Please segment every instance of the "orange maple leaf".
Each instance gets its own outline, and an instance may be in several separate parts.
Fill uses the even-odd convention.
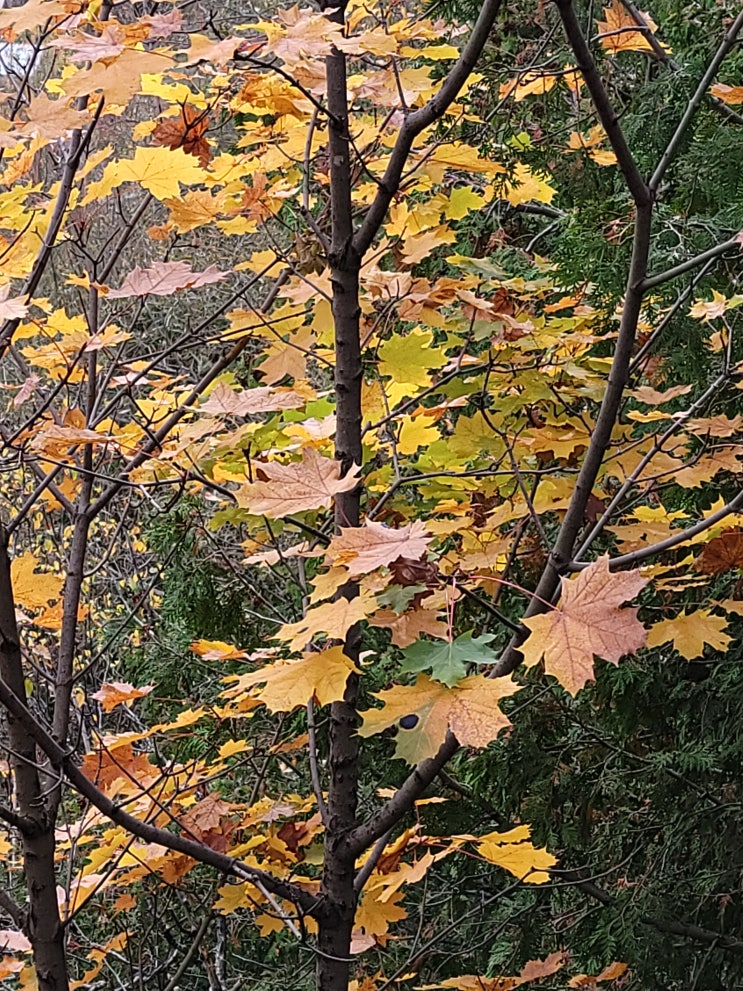
[[[120,682],[102,683],[100,689],[90,696],[100,702],[104,712],[110,712],[120,704],[127,703],[146,696],[154,689],[155,685],[148,685],[138,688],[128,683]]]
[[[652,51],[653,47],[647,37],[648,33],[655,33],[657,26],[647,13],[640,11],[644,26],[637,21],[629,12],[620,0],[612,0],[611,5],[604,9],[606,21],[597,21],[597,27],[603,48],[612,55],[624,51]]]
[[[439,618],[440,609],[414,609],[398,614],[391,610],[378,611],[368,618],[370,626],[388,628],[391,632],[391,642],[400,647],[406,647],[420,639],[422,633],[442,639],[448,639],[449,629],[447,622]]]
[[[547,613],[524,619],[523,623],[532,632],[520,649],[527,667],[535,665],[544,657],[546,672],[556,677],[566,690],[574,695],[589,681],[594,681],[594,655],[616,664],[623,655],[635,652],[645,645],[647,634],[637,618],[637,610],[620,608],[627,600],[634,597],[648,582],[636,571],[612,574],[609,570],[609,556],[604,555],[571,580],[562,579],[562,599],[556,608]]]
[[[208,165],[212,156],[211,149],[204,135],[209,125],[209,115],[207,110],[199,110],[186,103],[181,106],[179,118],[167,118],[160,120],[152,133],[152,140],[155,145],[168,147],[172,150],[181,148],[188,154],[195,156],[203,168]]]
[[[743,103],[743,86],[732,86],[721,83],[717,83],[711,87],[710,92],[716,98],[729,105],[737,105]]]

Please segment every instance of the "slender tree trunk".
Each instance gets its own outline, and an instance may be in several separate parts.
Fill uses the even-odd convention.
[[[41,786],[36,745],[20,721],[7,711],[6,715],[11,767],[14,781],[19,831],[21,835],[24,855],[24,867],[28,898],[24,929],[31,943],[40,991],[68,991],[69,986],[64,943],[64,933],[58,909],[54,863],[55,836],[54,829],[54,811]],[[0,527],[0,677],[23,703],[27,705],[21,650],[15,615],[15,606],[5,532]]]
[[[333,294],[332,306],[335,332],[336,456],[345,471],[361,463],[361,369],[359,282],[360,259],[353,243],[352,191],[345,54],[335,51],[326,61],[328,97],[332,235],[329,256]],[[348,844],[348,836],[356,824],[359,749],[356,735],[358,676],[350,676],[343,701],[332,704],[330,715],[328,818],[326,826],[325,857],[321,894],[324,907],[319,922],[317,980],[319,991],[344,991],[348,988],[350,948],[357,898],[353,888],[355,857]],[[360,525],[360,488],[336,498],[335,529]],[[350,659],[357,663],[361,644],[358,625],[349,632],[343,649]],[[358,594],[357,586],[352,582],[340,591],[348,599]],[[331,19],[343,23],[342,9],[332,12]]]

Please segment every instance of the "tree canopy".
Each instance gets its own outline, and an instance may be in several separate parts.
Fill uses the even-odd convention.
[[[0,358],[4,396],[0,432],[0,777],[0,979],[9,989],[160,988],[356,991],[505,991],[514,987],[729,988],[742,979],[740,632],[743,609],[743,353],[739,339],[743,131],[739,4],[658,0],[647,13],[628,2],[454,0],[249,10],[196,3],[30,0],[0,10]]]

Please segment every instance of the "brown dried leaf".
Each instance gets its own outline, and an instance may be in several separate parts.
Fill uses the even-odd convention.
[[[176,118],[165,118],[159,121],[152,134],[152,140],[155,145],[168,147],[172,150],[182,148],[184,152],[197,158],[202,167],[207,167],[212,156],[210,147],[204,136],[209,126],[209,110],[200,110],[184,103],[180,109],[180,115]]]
[[[325,553],[334,566],[344,565],[351,577],[358,577],[390,564],[401,557],[417,560],[423,557],[431,540],[425,524],[420,521],[395,529],[368,519],[362,526],[355,528],[342,528],[340,535],[333,538]]]
[[[307,400],[294,391],[283,389],[276,389],[269,387],[258,387],[234,392],[225,382],[220,382],[211,392],[208,399],[198,407],[198,411],[216,415],[247,416],[261,413],[300,408],[305,405]]]
[[[720,574],[736,568],[743,568],[743,531],[736,529],[730,529],[725,531],[718,537],[712,539],[705,546],[702,553],[695,562],[699,570],[706,574]]]

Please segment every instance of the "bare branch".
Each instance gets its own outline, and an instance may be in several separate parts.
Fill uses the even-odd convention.
[[[643,291],[646,291],[671,280],[728,252],[735,250],[740,252],[742,247],[739,234],[728,240],[663,272],[646,277],[642,284]]]
[[[557,0],[557,5],[563,24],[564,30],[592,99],[602,125],[608,137],[627,186],[637,207],[647,206],[651,199],[650,191],[638,168],[624,136],[617,114],[612,105],[579,23],[571,0]]]
[[[387,803],[369,820],[352,831],[347,838],[347,845],[356,857],[384,835],[399,822],[413,807],[415,802],[438,775],[441,770],[459,748],[459,743],[452,733],[448,731],[446,739],[435,757],[421,762]]]

